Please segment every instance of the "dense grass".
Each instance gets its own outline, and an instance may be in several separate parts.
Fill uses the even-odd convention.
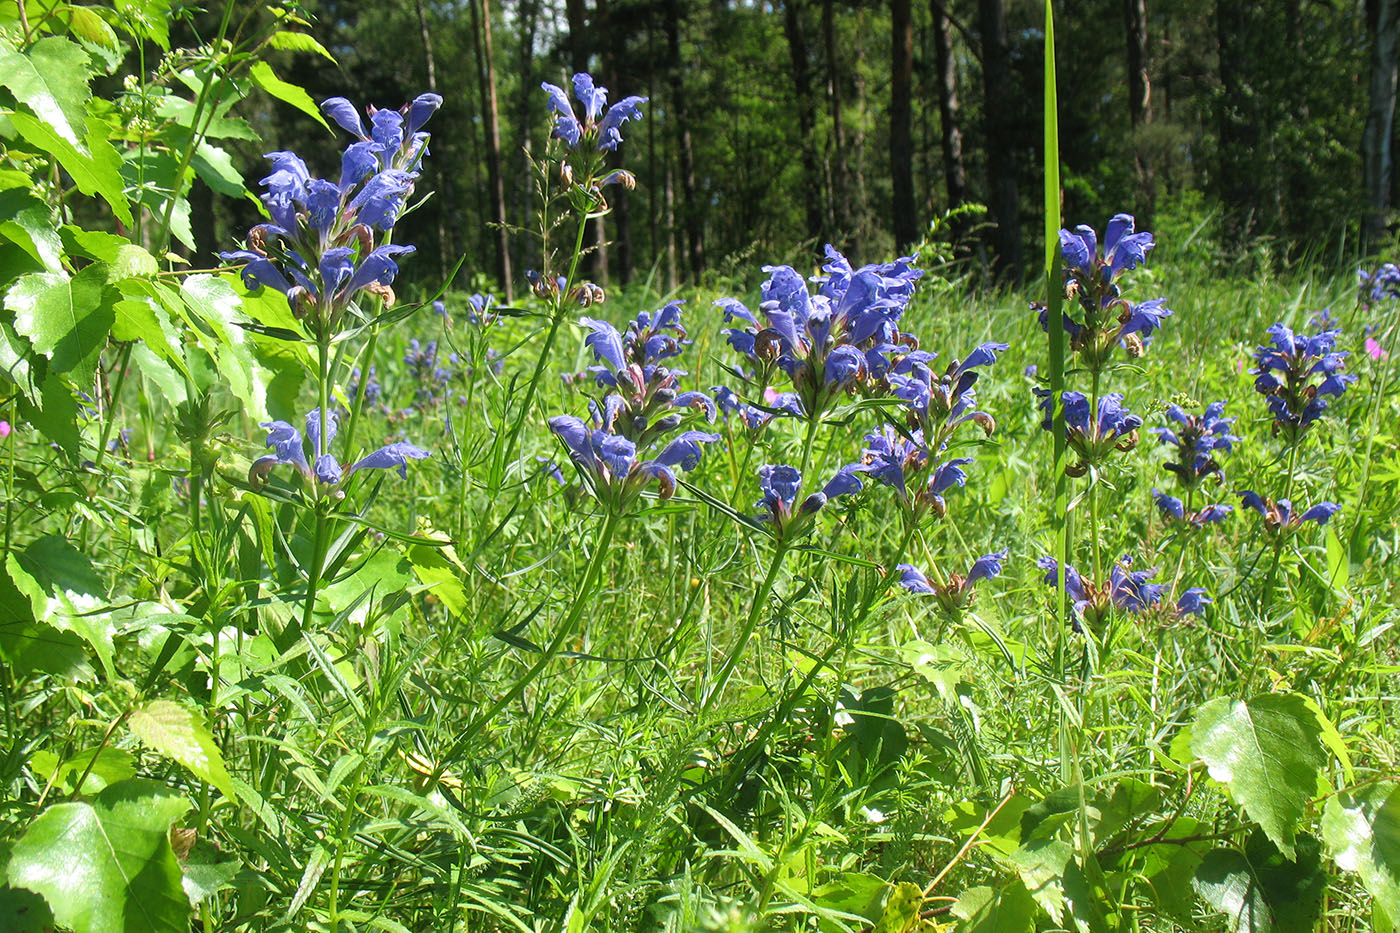
[[[160,652],[162,625],[187,636],[157,683],[207,704],[228,769],[248,792],[237,805],[192,786],[199,837],[243,862],[234,887],[203,902],[206,928],[401,925],[410,929],[777,929],[840,926],[835,910],[869,914],[886,881],[929,885],[934,918],[968,887],[1004,884],[994,821],[978,847],[962,848],[989,808],[1010,796],[1002,821],[1082,775],[1086,800],[1130,777],[1159,789],[1161,813],[1179,812],[1229,835],[1237,809],[1218,794],[1183,792],[1185,753],[1172,741],[1208,699],[1291,689],[1316,700],[1347,742],[1358,781],[1396,772],[1393,556],[1398,485],[1393,364],[1360,351],[1365,326],[1388,344],[1394,309],[1357,310],[1353,277],[1313,268],[1256,278],[1174,260],[1184,249],[1167,234],[1134,288],[1166,295],[1176,312],[1143,358],[1104,377],[1152,427],[1170,401],[1192,409],[1222,398],[1242,440],[1223,462],[1228,480],[1206,498],[1237,505],[1239,488],[1280,497],[1285,463],[1247,369],[1266,326],[1333,308],[1359,380],[1301,445],[1293,500],[1343,504],[1326,529],[1309,526],[1283,550],[1275,597],[1263,597],[1271,550],[1252,511],[1186,536],[1166,529],[1148,490],[1171,487],[1163,448],[1149,435],[1099,478],[1100,534],[1105,555],[1129,554],[1177,592],[1202,585],[1216,600],[1202,619],[1163,610],[1117,617],[1092,658],[1054,617],[1035,559],[1051,550],[1049,436],[1039,428],[1027,366],[1044,366],[1044,337],[1023,293],[974,294],[930,276],[900,325],[947,361],[992,338],[1012,345],[979,384],[979,405],[998,420],[942,520],[924,523],[905,560],[962,574],[980,553],[1009,548],[1004,574],[980,584],[971,612],[955,620],[879,576],[900,546],[890,489],[875,485],[822,511],[815,532],[787,556],[722,700],[698,713],[769,569],[773,543],[731,513],[752,514],[758,464],[800,461],[803,424],[777,419],[751,444],[734,422],[670,501],[649,500],[621,522],[566,650],[488,723],[477,718],[523,674],[571,606],[603,521],[543,422],[546,413],[585,414],[592,383],[560,380],[591,362],[577,328],[565,333],[522,437],[524,457],[493,470],[492,445],[540,334],[537,316],[506,317],[490,328],[470,320],[465,295],[449,294],[445,317],[424,309],[380,338],[374,364],[384,397],[365,414],[368,440],[410,439],[434,452],[408,475],[363,483],[375,535],[357,544],[349,573],[323,590],[312,636],[280,655],[269,636],[294,609],[276,601],[294,583],[284,557],[258,554],[249,522],[276,522],[294,553],[307,547],[287,476],[273,481],[270,500],[238,487],[263,433],[235,413],[214,440],[218,477],[204,503],[207,565],[235,589],[216,595],[191,587],[180,553],[189,505],[170,407],[148,381],[131,386],[112,420],[136,430],[97,473],[70,478],[21,427],[8,443],[18,499],[7,530],[19,543],[55,530],[83,543],[110,590],[215,611],[225,625],[130,619],[116,669],[137,672]],[[8,737],[33,736],[27,753],[14,744],[11,820],[23,819],[45,787],[23,764],[35,749],[91,747],[125,707],[124,693],[7,672]],[[713,297],[756,294],[759,273],[720,291],[687,292],[687,388],[734,383]],[[1115,928],[1224,930],[1223,918],[1129,885]],[[856,459],[881,411],[855,404],[817,431],[811,482]],[[459,355],[458,374],[435,403],[403,361],[410,337]],[[1369,910],[1356,883],[1330,880],[1327,929],[1369,929]],[[667,298],[637,289],[588,310],[618,324]],[[1087,569],[1085,480],[1072,480],[1075,563]],[[182,785],[189,775],[118,740],[140,758],[140,772]],[[424,548],[398,534],[450,535],[450,547]],[[96,504],[68,513],[69,498],[83,490]],[[883,593],[856,626],[868,587]],[[564,465],[561,486],[535,456]]]

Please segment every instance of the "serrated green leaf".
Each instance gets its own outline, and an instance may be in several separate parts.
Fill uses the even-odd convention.
[[[103,789],[91,803],[79,802],[52,805],[34,820],[13,848],[8,867],[9,884],[38,892],[45,897],[57,923],[80,933],[187,933],[191,908],[181,885],[181,872],[169,841],[169,827],[191,807],[187,800],[155,782],[134,779],[119,782]]]
[[[29,423],[55,444],[71,459],[77,460],[80,450],[82,439],[78,429],[78,407],[77,400],[70,385],[58,374],[46,371],[46,361],[40,356],[31,363],[34,379],[39,380],[37,399],[24,394],[19,400],[19,410],[22,420]]]
[[[112,300],[116,293],[107,293],[107,267],[93,263],[71,278],[62,273],[34,273],[21,277],[5,294],[4,307],[14,314],[14,331],[28,339],[35,350],[49,359],[51,373],[69,374],[80,385],[91,383],[113,321]]]
[[[230,197],[242,197],[246,190],[242,175],[233,164],[232,159],[226,150],[202,140],[192,157],[191,164],[198,176],[216,193]]]
[[[193,331],[200,345],[218,364],[219,373],[228,380],[230,390],[245,406],[251,419],[257,421],[266,419],[266,393],[256,375],[254,361],[243,330],[236,323],[241,302],[227,280],[207,274],[198,274],[186,278],[179,291],[195,325]]]
[[[215,846],[201,839],[196,841],[183,865],[183,887],[192,907],[198,904],[220,890],[230,886],[241,865],[239,860],[226,858]]]
[[[956,927],[957,933],[1030,933],[1034,928],[1036,904],[1022,883],[1015,881],[996,890],[989,887],[974,888],[962,893],[952,907],[952,912],[960,921]]]
[[[216,788],[229,801],[235,801],[233,788],[220,751],[211,733],[193,712],[172,701],[155,700],[134,711],[128,720],[131,731],[142,743],[182,765],[195,775]]]
[[[923,889],[919,885],[907,882],[894,885],[890,891],[880,918],[873,928],[873,933],[909,933],[917,929],[920,919],[919,915],[924,901]]]
[[[110,785],[135,776],[135,759],[127,752],[109,746],[77,752],[61,762],[55,753],[45,750],[36,753],[30,760],[30,766],[45,783],[51,779],[67,794],[76,793],[81,796],[93,795]],[[86,772],[82,788],[77,788],[76,783]]]
[[[89,560],[58,535],[48,535],[33,542],[21,552],[5,555],[5,571],[15,587],[30,600],[34,619],[56,630],[75,633],[89,643],[98,655],[109,675],[113,675],[112,661],[116,626],[105,606],[105,589],[93,571]]]
[[[1321,912],[1326,876],[1322,871],[1317,840],[1305,834],[1297,839],[1297,861],[1287,859],[1262,833],[1254,832],[1243,850],[1220,848],[1207,854],[1197,869],[1193,885],[1203,901],[1230,919],[1234,933],[1311,933]]]
[[[0,236],[18,246],[43,266],[47,273],[61,273],[63,254],[62,240],[53,222],[52,212],[46,204],[25,191],[11,188],[0,194]]]
[[[33,348],[27,339],[17,334],[9,321],[0,319],[0,374],[16,385],[30,404],[37,404],[41,398],[43,376],[47,365],[41,358],[36,358]]]
[[[280,31],[273,34],[268,42],[272,48],[280,50],[309,52],[320,55],[333,63],[339,64],[332,54],[320,43],[309,34],[284,31]]]
[[[1244,702],[1220,697],[1201,707],[1192,725],[1191,752],[1207,764],[1211,778],[1226,785],[1233,797],[1289,859],[1294,855],[1293,838],[1308,801],[1316,792],[1318,773],[1326,762],[1318,721],[1301,696],[1294,694],[1268,694]]]
[[[122,23],[133,35],[153,41],[167,53],[170,49],[169,26],[170,18],[170,7],[169,0],[116,0],[115,7],[122,19]]]
[[[62,137],[44,122],[22,111],[9,113],[9,120],[16,131],[25,141],[56,158],[81,193],[103,197],[119,220],[132,224],[132,217],[121,175],[121,157],[108,141],[106,125],[96,117],[87,117],[83,151]]]
[[[38,893],[21,888],[13,888],[6,885],[0,885],[0,930],[4,930],[8,933],[50,933],[53,927],[54,919],[46,901]]]
[[[1038,839],[1027,843],[1009,856],[1008,860],[1016,869],[1023,883],[1034,899],[1056,924],[1062,926],[1069,920],[1080,933],[1099,933],[1107,930],[1107,924],[1098,906],[1099,900],[1088,881],[1069,844],[1057,839]]]
[[[313,118],[329,131],[329,128],[313,100],[302,87],[281,80],[265,61],[257,61],[250,70],[250,76],[255,84],[271,96],[292,106]]]
[[[88,97],[89,57],[78,45],[63,37],[51,36],[38,40],[25,53],[0,45],[0,85],[6,88],[62,138],[81,151],[86,147],[85,114]]]
[[[1382,782],[1330,797],[1325,806],[1321,826],[1322,836],[1330,855],[1343,870],[1359,873],[1362,883],[1378,905],[1391,917],[1400,916],[1400,784]]]
[[[115,51],[119,49],[119,43],[116,34],[98,12],[93,7],[69,5],[63,8],[62,13],[67,15],[69,32],[83,41]]]

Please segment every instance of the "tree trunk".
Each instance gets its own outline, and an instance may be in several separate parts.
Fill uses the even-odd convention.
[[[1372,46],[1369,107],[1363,135],[1363,160],[1367,199],[1367,207],[1363,223],[1363,251],[1377,250],[1385,236],[1389,209],[1393,164],[1392,139],[1397,89],[1397,47],[1400,43],[1400,0],[1380,0]]]
[[[948,207],[952,210],[965,202],[967,189],[960,118],[960,106],[958,96],[956,62],[953,55],[951,24],[946,8],[935,0],[932,11],[939,106],[941,143]]]
[[[515,221],[522,227],[527,227],[532,210],[535,177],[530,165],[531,129],[535,124],[533,103],[539,92],[539,82],[535,79],[534,52],[540,5],[539,0],[520,0],[516,11],[521,24],[521,36],[517,66],[526,77],[520,84],[514,110],[516,126],[515,146],[511,156],[511,200]],[[515,255],[518,259],[522,254],[517,247]]]
[[[910,0],[890,0],[891,18],[891,68],[890,151],[893,200],[892,211],[893,231],[897,247],[901,252],[918,240],[918,229],[913,177],[912,108],[913,26]]]
[[[445,218],[448,212],[450,185],[444,185],[441,190],[441,203],[433,206],[437,216],[439,276],[445,280],[449,270],[450,254],[454,251],[450,239]],[[424,54],[427,88],[430,93],[438,93],[435,55],[431,39],[431,33],[426,22],[423,0],[415,0],[415,8]]]
[[[482,108],[492,229],[497,261],[496,270],[499,283],[509,301],[512,297],[512,288],[508,231],[506,227],[504,186],[501,163],[498,110],[489,0],[473,0],[471,7],[477,49],[479,90]]]
[[[820,243],[823,235],[822,199],[822,185],[815,147],[816,105],[812,89],[806,45],[802,30],[798,0],[785,0],[785,31],[789,49],[796,100],[802,158],[806,180],[806,190],[803,195],[808,238]]]
[[[1140,134],[1141,128],[1152,121],[1151,92],[1147,61],[1148,49],[1146,0],[1123,0],[1126,35],[1129,109],[1131,126],[1134,134],[1133,145],[1136,173],[1141,195],[1137,210],[1139,221],[1144,228],[1151,228],[1155,200],[1154,169],[1150,155],[1145,149]]]
[[[834,19],[834,0],[822,0],[822,21],[823,43],[826,62],[826,88],[829,112],[832,125],[832,146],[834,158],[831,181],[829,186],[831,211],[828,239],[844,249],[848,248],[852,229],[850,207],[850,173],[843,120],[843,107],[839,74]]]
[[[1003,0],[979,0],[979,28],[981,35],[984,95],[984,116],[991,213],[995,223],[993,242],[996,272],[1003,278],[1018,282],[1022,273],[1019,191],[1017,171],[1013,80],[1007,43]]]
[[[1216,0],[1216,24],[1219,67],[1222,90],[1219,112],[1219,142],[1218,189],[1227,211],[1227,225],[1232,236],[1245,235],[1260,207],[1259,169],[1261,134],[1251,90],[1246,79],[1247,54],[1245,41],[1250,25],[1249,0]]]
[[[692,142],[688,118],[688,107],[683,78],[683,64],[681,60],[680,31],[682,17],[681,0],[667,0],[665,5],[671,105],[675,117],[679,158],[679,172],[683,202],[682,217],[686,231],[687,256],[692,277],[697,283],[705,269],[703,216],[697,195]]]

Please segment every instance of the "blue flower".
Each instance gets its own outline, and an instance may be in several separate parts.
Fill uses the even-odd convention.
[[[677,436],[653,459],[639,462],[637,445],[626,437],[591,427],[579,418],[565,415],[550,418],[549,427],[564,442],[572,460],[601,503],[619,511],[625,508],[655,479],[662,499],[672,496],[677,486],[676,468],[689,472],[698,465],[702,451],[701,445],[720,440],[720,435],[688,430]]]
[[[797,506],[797,500],[803,480],[798,469],[792,466],[768,464],[759,468],[758,473],[762,497],[755,505],[763,511],[758,520],[772,522],[779,538],[790,538],[805,534],[811,527],[818,512],[831,500],[840,496],[853,494],[862,490],[862,483],[850,466],[841,469],[820,490],[809,495]]]
[[[1150,582],[1157,572],[1156,568],[1139,571],[1131,570],[1132,556],[1125,555],[1111,567],[1108,581],[1101,584],[1087,581],[1071,566],[1065,566],[1065,589],[1075,615],[1074,626],[1077,631],[1083,632],[1080,619],[1094,630],[1107,618],[1114,608],[1124,612],[1141,613],[1160,604],[1165,585]],[[1043,581],[1050,586],[1058,586],[1058,565],[1053,557],[1045,556],[1036,561],[1038,566],[1047,571]]]
[[[1067,445],[1080,459],[1066,469],[1070,476],[1081,476],[1093,466],[1101,464],[1115,451],[1129,451],[1137,444],[1137,431],[1143,420],[1122,406],[1123,395],[1116,393],[1105,394],[1099,398],[1097,412],[1091,412],[1091,401],[1083,392],[1065,391],[1063,395]],[[1048,431],[1053,430],[1053,393],[1047,389],[1036,388],[1032,391],[1040,400],[1039,405],[1044,416],[1042,428]]]
[[[550,112],[556,115],[553,137],[562,140],[569,149],[577,149],[585,139],[591,140],[599,151],[614,151],[622,140],[620,129],[627,121],[642,118],[640,105],[647,102],[646,98],[633,96],[624,98],[610,107],[606,106],[608,90],[595,84],[591,76],[585,73],[574,74],[572,81],[575,99],[582,105],[583,119],[578,118],[565,90],[546,81],[540,86],[548,94]]]
[[[1305,522],[1313,522],[1319,525],[1325,525],[1340,510],[1341,506],[1331,502],[1321,502],[1299,513],[1295,513],[1292,502],[1286,499],[1276,501],[1264,498],[1252,491],[1240,491],[1243,506],[1259,513],[1264,519],[1265,528],[1270,532],[1295,531]]]
[[[769,274],[760,291],[759,317],[735,298],[722,298],[714,303],[723,311],[725,322],[742,324],[724,331],[731,346],[765,371],[776,366],[788,376],[809,417],[819,417],[841,393],[853,389],[857,384],[882,377],[892,364],[888,356],[908,341],[896,326],[914,293],[915,282],[924,274],[910,265],[910,258],[853,269],[843,255],[827,245],[825,275],[817,279],[818,289],[814,295],[805,279],[791,266],[764,266],[763,271]]]
[[[1154,487],[1151,492],[1155,502],[1165,518],[1170,522],[1179,523],[1195,528],[1224,520],[1233,510],[1233,506],[1218,504],[1208,505],[1187,516],[1183,501],[1179,498],[1166,494]]]
[[[910,564],[899,564],[896,569],[900,571],[900,585],[913,594],[934,596],[943,610],[956,616],[971,606],[974,598],[974,585],[979,581],[992,579],[1000,575],[1009,551],[1004,549],[981,556],[975,561],[966,576],[954,573],[949,576],[947,583],[941,585],[930,582],[922,572]]]
[[[968,476],[962,467],[972,462],[971,458],[957,458],[940,461],[932,459],[924,445],[922,434],[917,430],[906,436],[887,424],[882,430],[865,435],[866,446],[859,465],[855,467],[894,489],[900,506],[917,518],[929,510],[940,519],[947,513],[944,494],[956,487],[965,486]]]
[[[1340,331],[1327,329],[1311,335],[1299,335],[1280,321],[1268,329],[1272,345],[1257,347],[1254,356],[1257,366],[1249,371],[1256,376],[1255,389],[1264,396],[1274,422],[1274,434],[1282,433],[1290,443],[1295,443],[1322,416],[1328,405],[1326,398],[1340,396],[1357,377],[1343,372],[1347,353],[1335,351],[1335,341]]]
[[[967,423],[976,423],[989,436],[995,430],[995,421],[987,412],[974,410],[976,395],[975,386],[980,376],[979,369],[995,363],[998,354],[1009,348],[1005,343],[987,342],[978,346],[963,360],[953,360],[941,376],[935,374],[931,365],[935,355],[926,351],[915,351],[908,354],[895,364],[887,378],[893,394],[904,402],[911,414],[911,422],[936,443],[945,442],[958,427]]]
[[[1204,588],[1189,588],[1177,599],[1176,608],[1180,615],[1189,615],[1204,616],[1205,607],[1213,602]]]
[[[325,492],[338,486],[357,470],[396,468],[401,476],[407,478],[406,461],[429,458],[430,453],[412,444],[395,443],[384,446],[345,469],[328,450],[337,433],[338,425],[335,412],[327,411],[325,418],[325,436],[322,435],[322,417],[319,409],[314,409],[305,418],[305,429],[312,446],[312,462],[308,462],[300,433],[287,421],[275,421],[261,424],[268,431],[267,446],[275,452],[259,458],[250,466],[249,483],[256,489],[264,485],[274,465],[291,465],[309,482]]]
[[[1388,299],[1400,298],[1400,267],[1388,262],[1383,264],[1373,273],[1369,273],[1364,269],[1358,269],[1358,279],[1361,290],[1361,303],[1366,306]]]
[[[1166,463],[1165,468],[1174,474],[1185,488],[1193,489],[1208,476],[1215,475],[1223,478],[1223,471],[1215,459],[1217,454],[1231,451],[1234,443],[1241,439],[1230,432],[1235,419],[1223,417],[1225,402],[1219,401],[1209,404],[1202,415],[1189,415],[1175,403],[1168,407],[1167,415],[1178,427],[1157,427],[1150,429],[1162,444],[1177,448],[1175,459]]]
[[[1157,572],[1156,568],[1140,571],[1131,571],[1132,557],[1125,555],[1116,562],[1110,572],[1109,589],[1110,597],[1115,605],[1128,612],[1141,612],[1160,602],[1164,584],[1153,584],[1148,582]]]

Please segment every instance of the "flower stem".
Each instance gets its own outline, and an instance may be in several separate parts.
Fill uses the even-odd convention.
[[[730,651],[713,684],[702,702],[700,711],[702,715],[710,709],[714,701],[721,695],[728,680],[744,651],[757,625],[761,611],[771,592],[789,545],[785,540],[778,539],[767,574],[754,596],[744,626]]]
[[[299,627],[290,625],[283,632],[280,650],[284,651],[291,647],[291,643],[311,626],[316,598],[320,587],[327,547],[327,511],[330,501],[317,498],[315,502],[316,515],[311,564],[308,569],[306,598]],[[322,336],[318,341],[319,380],[318,391],[318,417],[320,421],[320,438],[327,438],[330,356],[329,336]],[[312,465],[312,477],[308,482],[315,491],[315,461]],[[322,446],[318,444],[313,456],[320,456]]]
[[[1096,470],[1091,470],[1088,494],[1089,524],[1089,534],[1091,545],[1093,576],[1094,581],[1101,581],[1103,569],[1099,538],[1098,493],[1099,478]],[[1100,396],[1100,371],[1097,367],[1092,370],[1091,393],[1092,397],[1091,416],[1094,426],[1098,423]]]
[[[802,452],[800,475],[805,478],[811,463],[815,434],[819,422],[817,415],[808,416]]]
[[[483,713],[471,721],[463,735],[442,761],[456,760],[470,741],[477,735],[507,706],[514,702],[560,652],[567,641],[572,637],[596,587],[597,579],[609,550],[619,516],[615,511],[609,509],[599,530],[594,550],[576,589],[568,612],[537,660],[515,684]],[[432,780],[440,776],[439,772],[434,774]]]
[[[370,370],[376,347],[380,329],[377,325],[371,328],[370,335],[366,343],[360,365],[360,376],[357,381],[356,392],[352,404],[345,440],[345,448],[347,459],[352,460],[356,457],[355,437],[370,378]],[[326,403],[323,398],[322,405]]]
[[[1271,607],[1285,534],[1289,531],[1287,524],[1283,524],[1276,530],[1273,552],[1270,567],[1260,599],[1260,608],[1259,612],[1261,621],[1266,620],[1268,612]],[[1283,499],[1291,500],[1294,483],[1298,445],[1294,442],[1289,449],[1288,466]]]

